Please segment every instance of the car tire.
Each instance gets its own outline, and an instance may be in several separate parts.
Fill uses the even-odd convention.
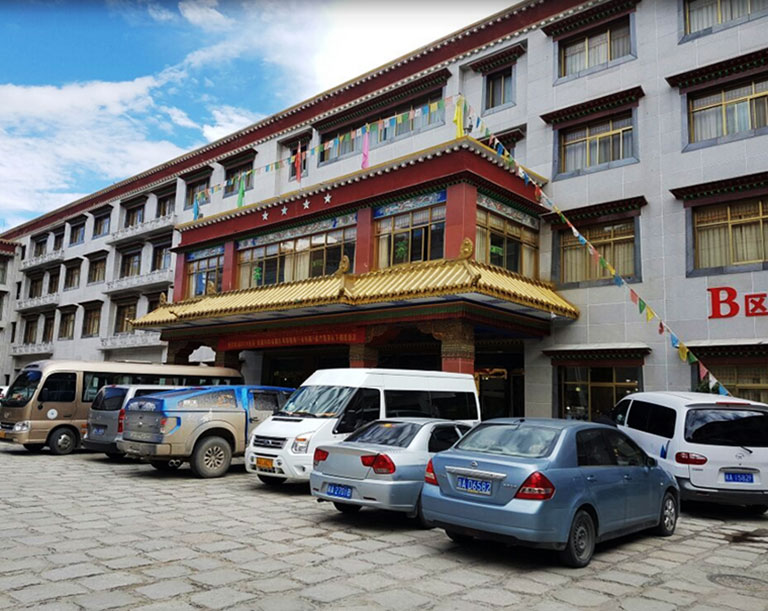
[[[361,506],[352,504],[333,502],[335,508],[340,512],[344,514],[354,514],[360,511]]]
[[[456,531],[446,529],[445,532],[448,537],[455,543],[460,545],[464,545],[471,544],[475,539],[469,535],[464,534]]]
[[[78,442],[77,434],[71,429],[67,427],[60,427],[52,431],[49,436],[47,444],[54,455],[66,455],[72,453],[77,446]]]
[[[258,474],[257,476],[262,483],[268,486],[273,487],[277,487],[283,484],[287,478],[270,476]]]
[[[226,474],[231,464],[232,454],[232,448],[226,440],[218,436],[212,436],[204,438],[197,443],[191,457],[190,464],[193,473],[201,478],[215,478],[220,477]]]
[[[584,510],[579,510],[574,517],[570,530],[568,539],[565,549],[560,552],[561,561],[568,566],[574,568],[581,568],[587,566],[590,562],[593,555],[596,542],[596,532],[594,520],[590,514]]]
[[[163,472],[171,472],[177,470],[182,464],[180,460],[151,460],[150,465],[157,470]]]
[[[40,452],[44,448],[44,444],[40,444],[39,443],[35,444],[23,444],[23,447],[28,451],[32,453],[36,453]]]
[[[768,511],[768,505],[750,505],[746,507],[747,512],[751,515],[758,516],[763,514]]]
[[[676,498],[669,490],[665,494],[662,500],[660,512],[660,521],[653,531],[656,535],[666,537],[670,536],[674,534],[678,517],[678,506]]]
[[[106,456],[111,459],[116,460],[121,459],[125,457],[125,453],[123,452],[105,452]]]

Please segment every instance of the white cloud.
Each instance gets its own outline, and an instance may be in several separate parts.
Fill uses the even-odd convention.
[[[182,16],[192,24],[205,30],[226,30],[231,28],[235,22],[217,10],[218,0],[183,0],[177,5]]]
[[[233,132],[248,126],[256,122],[264,117],[264,115],[253,113],[245,109],[228,106],[223,106],[212,110],[212,115],[215,123],[212,126],[207,124],[202,126],[203,135],[209,142],[217,140],[226,136]]]
[[[199,125],[189,118],[189,116],[181,109],[174,107],[163,107],[160,109],[166,112],[173,123],[181,127],[200,129]]]
[[[163,23],[173,21],[175,17],[174,13],[158,4],[150,2],[147,6],[147,12],[153,20]]]

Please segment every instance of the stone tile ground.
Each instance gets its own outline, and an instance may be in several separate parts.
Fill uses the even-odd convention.
[[[508,607],[551,611],[575,608],[636,611],[685,609],[690,610],[768,610],[768,517],[750,517],[740,510],[696,506],[683,513],[676,536],[666,539],[638,535],[600,546],[590,567],[578,570],[562,568],[551,553],[483,544],[463,548],[454,544],[439,530],[419,530],[411,520],[382,512],[364,511],[353,517],[340,515],[331,505],[316,503],[305,486],[286,486],[277,490],[266,488],[237,464],[225,479],[197,480],[186,467],[174,474],[161,474],[149,466],[84,452],[65,457],[30,454],[19,448],[0,445],[0,541],[0,609],[262,609],[269,610],[350,609],[492,609]]]

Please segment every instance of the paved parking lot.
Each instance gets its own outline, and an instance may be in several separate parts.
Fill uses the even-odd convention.
[[[634,536],[600,547],[590,567],[578,570],[561,567],[551,553],[484,544],[457,547],[440,530],[421,530],[404,517],[366,510],[355,516],[342,516],[330,504],[317,504],[304,486],[286,486],[278,490],[267,489],[238,465],[222,480],[197,480],[186,467],[170,476],[133,462],[115,462],[96,454],[80,453],[64,457],[30,454],[14,447],[0,446],[2,484],[0,498],[0,608],[69,609],[146,609],[235,608],[250,609],[381,608],[488,609],[506,606],[530,609],[566,609],[575,607],[647,611],[651,609],[743,609],[751,611],[768,608],[768,517],[750,518],[739,511],[697,507],[684,512],[674,538]]]

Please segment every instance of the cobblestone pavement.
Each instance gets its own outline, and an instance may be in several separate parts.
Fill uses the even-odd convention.
[[[485,544],[460,548],[438,530],[420,530],[406,517],[373,511],[345,517],[328,504],[317,504],[304,486],[285,486],[277,490],[267,489],[237,464],[225,479],[197,480],[186,467],[174,474],[161,474],[148,465],[112,461],[101,455],[80,453],[64,457],[30,454],[19,448],[0,445],[0,542],[0,608],[59,609],[252,609],[379,608],[490,609],[507,606],[529,609],[554,610],[574,608],[645,610],[689,609],[704,610],[742,609],[752,611],[768,608],[768,517],[747,517],[742,511],[700,507],[684,512],[674,537],[665,539],[638,535],[600,546],[591,566],[578,570],[561,567],[552,553]]]

